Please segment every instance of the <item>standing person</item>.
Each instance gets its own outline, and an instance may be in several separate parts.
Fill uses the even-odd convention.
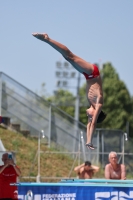
[[[73,65],[73,67],[85,76],[87,85],[86,90],[86,94],[88,101],[90,105],[90,108],[86,110],[86,113],[88,117],[87,132],[87,141],[86,146],[91,149],[94,149],[92,142],[92,136],[96,127],[96,123],[100,123],[104,120],[106,116],[104,112],[102,110],[103,102],[103,98],[102,83],[99,71],[97,66],[86,61],[72,53],[67,47],[60,43],[52,39],[46,34],[33,33],[32,35],[38,39],[39,39],[47,43],[55,49],[60,53],[61,53],[64,58]]]
[[[2,156],[2,160],[4,164],[5,165],[0,166],[0,199],[17,200],[18,198],[18,191],[17,186],[10,186],[11,183],[16,183],[17,181],[17,177],[21,175],[20,169],[18,168],[14,162],[13,157],[12,159],[12,154],[6,153],[5,152]]]
[[[121,164],[118,164],[118,160],[117,153],[112,151],[112,152],[109,153],[109,161],[110,163],[105,166],[105,178],[108,179],[120,179],[125,180],[126,178],[126,170],[125,165]]]
[[[91,179],[93,177],[94,173],[98,172],[99,171],[99,167],[97,166],[91,165],[91,162],[90,161],[86,161],[86,162],[74,168],[74,170],[78,175],[79,179]]]

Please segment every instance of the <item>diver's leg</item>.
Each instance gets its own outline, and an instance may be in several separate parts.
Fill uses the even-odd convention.
[[[92,73],[94,68],[92,64],[86,61],[72,53],[66,46],[50,38],[49,37],[48,35],[44,33],[44,34],[35,33],[31,34],[38,39],[39,39],[47,43],[55,49],[60,53],[61,53],[66,60],[72,64],[74,68],[78,70],[78,71],[82,73],[85,72],[89,74],[91,74]]]

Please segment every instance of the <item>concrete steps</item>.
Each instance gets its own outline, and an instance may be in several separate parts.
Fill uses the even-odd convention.
[[[0,127],[3,128],[8,129],[12,131],[14,131],[18,133],[20,133],[24,135],[26,137],[30,136],[30,131],[28,130],[21,130],[21,128],[20,124],[10,123],[10,118],[8,117],[2,117],[2,119],[0,123]]]

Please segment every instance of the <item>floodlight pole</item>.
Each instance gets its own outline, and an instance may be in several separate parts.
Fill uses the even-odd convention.
[[[75,117],[74,115],[75,121],[75,138],[77,138],[78,133],[78,129],[79,115],[79,108],[80,100],[79,95],[80,81],[80,74],[78,71],[78,77],[77,81],[78,79],[77,84],[77,91],[75,103]],[[77,150],[76,149],[76,139],[74,140],[73,151]]]
[[[73,151],[77,150],[76,149],[76,139],[78,135],[78,129],[79,115],[80,100],[79,94],[80,82],[80,78],[81,80],[80,76],[81,76],[79,71],[78,74],[77,83],[76,92],[75,107],[75,112],[74,117],[75,121],[74,122],[75,128],[75,132],[74,134],[75,138],[73,146]],[[60,66],[62,65],[61,62],[57,62],[57,66],[62,73],[63,73],[63,68]],[[60,72],[58,72],[56,73],[60,75]],[[64,78],[66,77],[61,77]],[[71,78],[70,76],[69,78]],[[64,87],[63,85],[62,87]],[[67,65],[68,67],[68,64]],[[60,84],[60,81],[59,82]]]
[[[79,95],[80,81],[80,73],[78,73],[78,77],[77,81],[78,79],[77,84],[77,92],[76,96],[75,109],[75,121],[77,121],[78,123],[79,119],[79,104],[80,102]]]

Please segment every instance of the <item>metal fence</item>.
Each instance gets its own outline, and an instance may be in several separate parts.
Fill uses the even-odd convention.
[[[20,124],[20,129],[29,131],[31,136],[36,136],[37,138],[40,131],[44,129],[45,135],[48,139],[48,143],[50,148],[51,142],[54,142],[58,148],[62,147],[70,151],[74,151],[78,149],[77,144],[78,139],[77,135],[81,130],[84,132],[86,127],[81,123],[75,121],[73,117],[70,116],[64,112],[43,99],[14,80],[1,72],[0,77],[0,93],[1,99],[0,103],[1,107],[1,115],[11,118],[11,124]]]

